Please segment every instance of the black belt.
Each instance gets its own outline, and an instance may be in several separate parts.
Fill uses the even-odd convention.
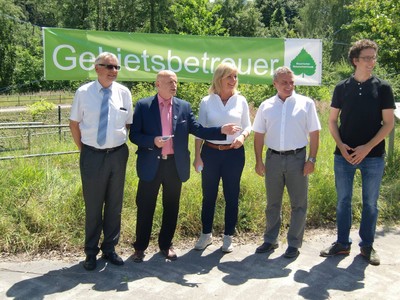
[[[231,144],[214,144],[207,141],[205,141],[205,145],[206,145],[211,148],[219,150],[229,150],[234,149],[231,146]]]
[[[85,147],[93,151],[98,152],[102,152],[109,153],[117,150],[121,148],[125,145],[125,143],[121,145],[113,148],[107,148],[101,149],[97,148],[84,144],[82,145]]]
[[[161,159],[164,160],[172,159],[174,156],[174,154],[169,154],[167,155],[161,155]]]
[[[272,153],[282,155],[290,155],[298,153],[305,149],[307,147],[301,147],[303,148],[294,149],[296,150],[281,151],[277,151],[269,148],[268,151],[269,149]]]

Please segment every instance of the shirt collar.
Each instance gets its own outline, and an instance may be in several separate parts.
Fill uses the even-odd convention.
[[[292,95],[285,99],[287,100],[284,101],[280,98],[278,94],[276,94],[276,99],[280,100],[282,103],[283,103],[289,100],[294,99],[295,99],[296,93],[293,89]]]
[[[96,90],[100,93],[103,88],[104,88],[98,80],[97,78],[95,82],[96,86]],[[112,88],[113,84],[112,84],[107,88],[111,90],[112,90]]]
[[[166,103],[170,105],[172,105],[172,98],[170,99],[165,99],[163,98],[158,94],[157,93],[158,97],[158,101],[159,105]]]

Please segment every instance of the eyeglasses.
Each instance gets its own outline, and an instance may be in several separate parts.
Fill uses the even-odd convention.
[[[120,65],[104,64],[97,64],[100,66],[107,68],[109,70],[114,70],[114,69],[118,71],[118,69],[119,71],[121,67]]]
[[[358,57],[361,59],[367,62],[374,61],[378,60],[377,59],[377,57],[375,56],[365,56],[363,57]]]

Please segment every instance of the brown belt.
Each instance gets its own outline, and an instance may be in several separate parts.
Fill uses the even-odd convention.
[[[211,148],[219,150],[229,150],[234,149],[231,146],[231,144],[214,144],[207,141],[205,141],[205,145],[206,145]]]

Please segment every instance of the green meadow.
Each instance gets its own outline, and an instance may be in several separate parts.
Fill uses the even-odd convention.
[[[38,129],[0,129],[0,252],[15,254],[24,252],[31,254],[52,250],[61,251],[70,251],[82,248],[84,237],[84,207],[78,162],[80,154],[74,153],[51,155],[53,153],[77,151],[67,127]],[[320,135],[320,144],[315,173],[310,176],[307,228],[326,227],[334,228],[336,199],[333,169],[333,156],[334,144],[327,127],[329,103],[325,101],[317,101],[318,111],[323,128]],[[236,236],[253,235],[261,237],[264,229],[265,219],[264,211],[266,203],[264,180],[254,172],[253,134],[245,141],[246,161],[241,184],[239,217]],[[397,121],[395,135],[394,151],[387,162],[379,204],[380,213],[379,220],[380,225],[389,226],[396,224],[400,216],[400,180],[399,176],[400,158],[400,129]],[[200,213],[202,200],[200,175],[192,168],[190,179],[184,183],[182,192],[179,218],[175,241],[180,242],[197,237],[201,231]],[[138,180],[135,168],[136,154],[136,146],[128,142],[130,153],[127,170],[120,242],[120,247],[129,247],[134,240],[136,217],[135,197]],[[0,123],[15,122],[42,121],[46,124],[56,124],[58,119],[57,109],[47,108],[45,100],[24,112],[0,113]],[[224,200],[221,187],[218,197],[214,225],[214,235],[223,234],[224,218]],[[361,180],[358,172],[355,182],[353,205],[354,211],[353,224],[358,227],[361,211]],[[282,233],[286,230],[289,224],[290,208],[287,192],[284,196]],[[162,208],[158,200],[152,235],[157,236],[160,226]],[[62,124],[68,124],[69,109],[62,109],[61,114]],[[190,150],[194,154],[194,137],[190,141]],[[256,110],[251,104],[253,117]],[[45,156],[34,156],[37,154],[49,154]],[[27,158],[20,158],[27,155],[33,156]]]

